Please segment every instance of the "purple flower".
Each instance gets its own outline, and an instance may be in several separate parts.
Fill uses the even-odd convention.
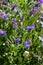
[[[37,5],[41,5],[42,4],[39,0],[36,4]]]
[[[3,8],[6,9],[7,9],[7,5],[3,5]]]
[[[24,42],[24,45],[27,49],[30,45],[31,40],[28,40]]]
[[[39,36],[39,38],[43,43],[43,36]]]
[[[16,12],[18,15],[21,11],[20,10],[16,10]]]
[[[30,10],[30,14],[35,14],[33,13],[37,12],[38,8],[36,7]]]
[[[6,32],[4,30],[0,29],[0,35],[6,35]]]
[[[42,43],[42,47],[43,45],[43,36],[39,36],[39,39]]]
[[[14,9],[13,11],[18,14],[22,11],[20,10]]]
[[[4,0],[0,1],[0,4],[4,3],[3,2],[3,1]]]
[[[42,28],[43,26],[43,22],[41,20],[40,24],[41,22]]]
[[[12,21],[15,22],[16,22],[16,18],[12,18]]]
[[[13,41],[16,43],[20,42],[20,38],[18,38]]]
[[[38,0],[42,3],[43,3],[43,0]]]
[[[43,16],[39,16],[40,19],[43,19]]]
[[[14,28],[18,28],[18,27],[17,23],[14,23]]]
[[[11,4],[11,8],[12,7],[14,8],[18,6],[18,4]]]
[[[8,16],[4,13],[6,12],[0,12],[0,19],[1,17],[4,21],[7,17]]]
[[[29,26],[26,26],[26,30],[32,29],[36,26],[33,24]]]

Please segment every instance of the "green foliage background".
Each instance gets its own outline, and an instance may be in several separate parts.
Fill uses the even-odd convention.
[[[5,36],[1,36],[0,34],[0,65],[16,65],[14,64],[21,65],[43,65],[43,57],[42,59],[43,53],[43,48],[40,41],[38,37],[43,34],[43,30],[40,24],[40,23],[35,22],[39,19],[39,11],[37,11],[34,15],[30,15],[29,11],[34,7],[35,7],[35,6],[34,2],[31,2],[31,0],[28,4],[28,0],[11,0],[7,3],[6,4],[8,5],[8,9],[6,10],[5,11],[2,7],[2,5],[0,5],[0,9],[1,9],[9,15],[9,16],[6,21],[2,21],[0,18],[0,29],[4,29],[6,31],[7,35]],[[23,11],[21,13],[17,15],[17,14],[13,12],[11,15],[9,12],[11,10],[11,6],[9,6],[13,3],[17,3],[18,5],[17,9]],[[17,22],[19,26],[18,29],[14,29],[13,26],[12,20],[11,19],[12,17],[16,17],[17,18]],[[32,42],[31,41],[31,45],[27,50],[24,46],[23,43],[26,39],[27,41],[29,38]],[[35,24],[35,28],[29,31],[25,30],[25,26],[30,25],[32,24],[33,22]],[[18,35],[21,39],[21,42],[17,44],[19,45],[17,45],[14,43],[14,39],[18,37]],[[29,53],[29,57],[27,58],[23,57],[23,55],[24,51],[28,51]],[[22,15],[24,17],[22,21],[20,20],[19,16],[21,16]],[[23,29],[20,29],[21,23],[23,23],[22,28]]]

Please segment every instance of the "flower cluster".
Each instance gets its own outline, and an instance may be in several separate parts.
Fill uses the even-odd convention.
[[[1,62],[1,65],[2,65],[3,62],[3,65],[31,65],[32,62],[32,65],[36,65],[36,62],[38,64],[39,63],[40,64],[39,60],[40,61],[39,57],[41,57],[41,61],[42,60],[42,56],[43,54],[40,48],[42,48],[43,44],[43,35],[42,37],[43,31],[43,10],[42,12],[43,8],[43,6],[41,10],[40,9],[40,8],[43,4],[43,0],[35,1],[37,2],[33,1],[36,3],[31,2],[27,3],[29,2],[26,0],[0,0],[0,50],[1,48],[0,52],[0,56],[1,60],[5,60]],[[42,45],[40,44],[42,41]]]

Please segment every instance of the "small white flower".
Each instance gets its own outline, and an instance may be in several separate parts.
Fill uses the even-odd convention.
[[[28,57],[29,56],[29,52],[27,51],[25,51],[23,55],[24,57]]]
[[[2,12],[1,8],[0,11],[1,12]]]
[[[21,22],[21,25],[23,25],[23,22]]]
[[[38,22],[39,22],[39,20],[35,21]]]
[[[3,43],[3,46],[5,46],[5,43]]]

